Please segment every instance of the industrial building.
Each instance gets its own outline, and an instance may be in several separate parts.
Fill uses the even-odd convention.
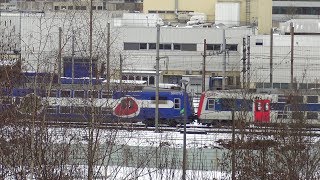
[[[211,80],[224,76],[223,67],[226,66],[225,78],[227,79],[226,88],[242,88],[244,83],[249,81],[251,87],[275,87],[286,88],[290,82],[290,36],[287,32],[274,35],[273,68],[270,72],[270,35],[258,34],[254,26],[235,26],[229,27],[221,24],[217,24],[210,27],[192,26],[177,27],[168,25],[160,27],[160,82],[169,83],[178,83],[182,78],[190,80],[189,88],[198,93],[202,91],[201,86],[203,74],[205,77],[206,90],[213,87],[221,89],[221,84],[216,84]],[[72,53],[72,43],[75,49],[75,56],[88,56],[88,11],[71,14],[77,18],[68,18],[69,13],[61,11],[59,12],[26,12],[22,13],[12,12],[1,13],[1,23],[6,25],[1,28],[5,38],[2,42],[8,42],[7,50],[16,50],[21,53],[21,57],[23,61],[23,69],[27,71],[57,72],[57,59],[59,40],[59,28],[61,26],[63,50],[62,57],[70,57]],[[117,21],[105,11],[96,11],[94,15],[95,19],[94,26],[93,50],[101,66],[106,60],[106,36],[107,22],[111,23],[111,53],[110,58],[112,75],[114,79],[145,80],[149,84],[155,84],[156,42],[157,31],[155,26],[149,26],[150,21],[144,26],[122,26],[116,23]],[[294,80],[297,88],[313,88],[318,82],[318,70],[320,65],[317,61],[320,38],[316,33],[311,34],[307,31],[303,34],[303,28],[295,22],[296,35],[294,45]],[[227,50],[225,59],[220,47],[223,42],[223,28],[225,32]],[[17,33],[21,37],[21,41],[16,38]],[[272,85],[269,75],[273,74]],[[202,70],[205,57],[205,71]],[[311,32],[320,32],[317,29]],[[71,37],[75,39],[73,43]],[[250,35],[250,41],[247,40]],[[206,47],[204,41],[206,39]]]
[[[144,0],[143,5],[143,9],[144,13],[159,13],[164,20],[171,21],[176,21],[183,20],[184,14],[191,13],[204,13],[207,17],[208,22],[221,22],[225,24],[229,24],[241,26],[246,25],[257,26],[259,34],[269,34],[270,30],[272,26],[272,0],[236,0],[232,1],[228,0],[202,0],[194,1],[172,0],[154,1],[156,0]]]

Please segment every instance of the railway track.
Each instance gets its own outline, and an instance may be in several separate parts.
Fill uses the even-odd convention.
[[[218,127],[220,128],[213,127],[209,127],[200,125],[186,124],[186,134],[203,134],[224,133],[229,134],[233,133],[239,134],[243,133],[244,134],[267,135],[274,135],[278,133],[299,133],[303,135],[313,136],[320,137],[320,128],[306,128],[294,129],[295,128],[266,127],[257,126],[251,127],[246,127],[242,129],[236,128],[233,131],[232,127]],[[137,131],[155,131],[155,127],[147,127],[142,123],[101,123],[95,124],[92,127],[96,129],[114,130]],[[50,121],[45,123],[46,126],[52,127],[75,128],[89,128],[92,124],[85,122],[54,122]],[[184,133],[183,124],[175,127],[169,127],[166,125],[162,125],[160,124],[158,128],[160,132],[166,132],[168,131]],[[35,121],[35,126],[41,126],[42,122]]]

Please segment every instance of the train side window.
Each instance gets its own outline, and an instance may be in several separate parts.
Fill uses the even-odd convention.
[[[238,109],[237,104],[240,106],[244,106],[244,103],[242,99],[237,103],[237,100],[235,99],[229,98],[225,98],[227,99],[221,99],[221,103],[222,107],[221,109],[225,111],[237,110]]]
[[[208,109],[210,110],[214,110],[215,108],[215,99],[208,99]]]
[[[179,98],[174,98],[174,109],[180,109],[180,107],[181,103]]]
[[[70,97],[70,90],[61,90],[60,95],[60,97]]]
[[[307,103],[318,103],[318,96],[307,96]]]
[[[48,106],[47,109],[47,113],[52,114],[56,114],[56,106]]]
[[[52,90],[48,92],[48,96],[51,97],[57,97],[57,92],[59,91],[55,90]]]
[[[256,111],[261,111],[261,102],[256,102]]]
[[[71,111],[71,107],[67,106],[60,106],[60,113],[65,114],[69,114]]]
[[[91,98],[91,94],[93,98],[99,98],[99,91],[88,91],[87,94],[87,98]]]
[[[159,96],[159,104],[167,104],[167,97],[165,97]],[[151,97],[152,102],[155,104],[155,97],[153,97],[155,96]]]
[[[318,113],[316,112],[307,112],[307,119],[318,119]]]
[[[81,91],[78,90],[74,91],[74,98],[84,98],[85,96],[84,95],[84,91]]]
[[[269,103],[265,103],[265,111],[269,111]]]
[[[303,120],[304,118],[304,112],[292,112],[292,119]]]
[[[73,107],[73,113],[78,114],[84,114],[85,110],[85,108],[83,107]]]

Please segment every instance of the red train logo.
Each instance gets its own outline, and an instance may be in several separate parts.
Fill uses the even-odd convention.
[[[113,115],[114,115],[118,117],[127,118],[131,118],[139,115],[140,111],[140,107],[139,107],[137,102],[135,98],[131,97],[122,97],[119,102],[113,109]]]

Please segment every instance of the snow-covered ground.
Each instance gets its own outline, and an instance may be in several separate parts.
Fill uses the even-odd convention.
[[[155,131],[137,131],[115,130],[97,130],[94,132],[99,134],[99,140],[102,144],[107,140],[111,140],[117,145],[140,146],[153,146],[158,147],[160,143],[165,143],[169,147],[181,148],[183,145],[183,133],[175,131],[165,131],[158,133],[153,132]],[[231,139],[231,134],[221,133],[210,133],[206,134],[186,134],[186,144],[187,148],[213,148],[220,147],[216,141],[221,140]],[[87,143],[88,135],[88,129],[84,129],[72,128],[68,129],[62,128],[49,128],[50,133],[56,136],[55,140],[58,142],[65,141],[75,141],[83,143]],[[190,131],[190,129],[187,130]]]

